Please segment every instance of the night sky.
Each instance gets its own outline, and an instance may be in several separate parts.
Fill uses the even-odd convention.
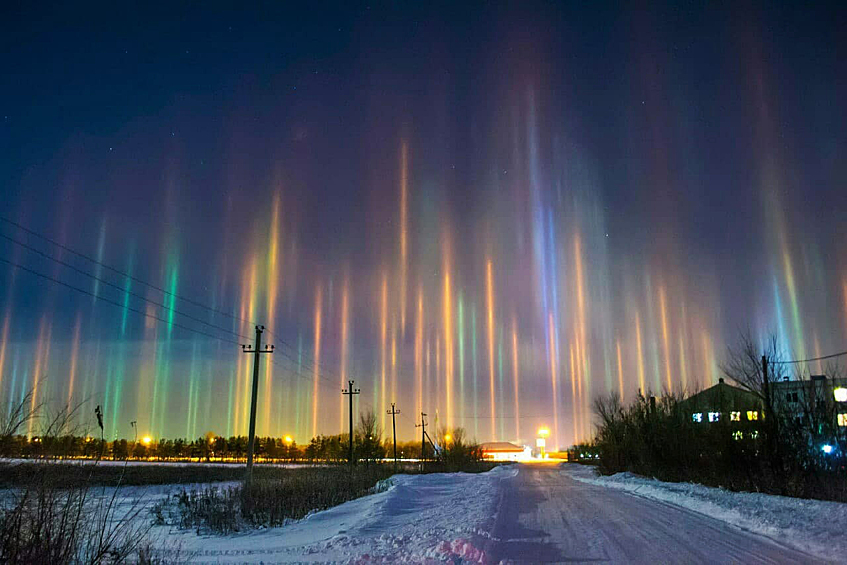
[[[155,437],[246,434],[251,360],[237,344],[251,342],[255,323],[267,326],[263,339],[277,347],[261,364],[258,434],[291,434],[301,444],[317,433],[340,433],[348,418],[340,389],[351,378],[361,390],[357,408],[383,414],[394,400],[402,412],[397,434],[411,440],[422,409],[437,427],[463,426],[473,438],[531,441],[540,424],[553,428],[552,444],[566,446],[591,434],[591,399],[614,391],[631,401],[639,390],[693,391],[717,381],[726,348],[748,327],[757,340],[776,333],[788,358],[804,359],[847,349],[847,36],[847,9],[837,3],[758,4],[673,2],[648,8],[589,3],[399,3],[318,5],[299,10],[285,2],[232,11],[204,3],[162,8],[104,6],[97,10],[4,4],[0,18],[0,395],[3,411],[31,388],[48,405],[83,402],[85,418],[102,404],[108,437],[132,437],[131,421]],[[815,374],[820,363],[798,366]]]

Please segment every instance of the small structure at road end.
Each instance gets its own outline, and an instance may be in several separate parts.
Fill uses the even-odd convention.
[[[484,459],[495,461],[518,461],[527,460],[532,458],[532,452],[530,446],[519,446],[509,442],[490,442],[481,444],[481,449]]]

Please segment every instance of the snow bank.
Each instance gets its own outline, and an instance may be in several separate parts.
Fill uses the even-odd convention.
[[[758,493],[734,492],[692,483],[670,483],[626,473],[603,477],[597,475],[593,467],[565,464],[562,469],[572,478],[581,482],[626,491],[638,496],[673,504],[718,519],[742,529],[763,535],[806,552],[830,560],[836,555],[847,557],[847,504],[785,497]]]
[[[483,563],[487,562],[484,550],[499,497],[501,480],[513,477],[517,472],[517,466],[500,466],[484,474],[462,474],[394,475],[387,490],[351,501],[330,509],[312,514],[301,520],[280,528],[272,528],[228,536],[204,536],[163,526],[154,528],[156,537],[175,543],[181,548],[180,558],[194,563],[295,562],[411,562],[460,561],[468,563]]]

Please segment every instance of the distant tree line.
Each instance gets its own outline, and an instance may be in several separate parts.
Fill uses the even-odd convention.
[[[57,437],[45,436],[28,437],[23,435],[17,435],[6,439],[0,447],[0,457],[11,458],[83,458],[94,459],[175,461],[196,460],[246,460],[247,448],[247,436],[199,438],[193,440],[164,438],[148,442],[122,439],[111,441],[104,441],[89,436],[67,435]],[[278,461],[296,461],[304,458],[303,450],[294,443],[288,444],[281,438],[256,438],[257,458]]]
[[[244,436],[221,437],[209,432],[205,436],[193,439],[174,438],[103,441],[90,435],[68,431],[60,435],[45,433],[31,437],[23,434],[0,435],[0,458],[49,458],[53,459],[72,458],[123,460],[186,461],[245,461],[247,456],[248,438]],[[282,437],[256,437],[255,455],[258,462],[320,462],[341,463],[349,460],[349,434],[318,435],[303,446]],[[384,438],[376,417],[372,410],[361,414],[354,432],[354,459],[366,464],[393,458],[393,438]],[[428,441],[423,448],[426,459],[447,462],[463,460],[481,460],[481,453],[477,445],[466,441],[464,432],[461,428],[449,431],[453,440],[437,453]],[[399,459],[417,458],[421,457],[421,441],[397,442],[397,455]],[[440,436],[449,435],[443,429]]]

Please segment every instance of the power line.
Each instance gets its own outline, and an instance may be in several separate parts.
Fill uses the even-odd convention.
[[[132,291],[128,291],[120,286],[105,280],[22,242],[4,234],[0,234],[4,238],[43,257],[99,282],[152,304],[207,326],[247,340],[252,340],[252,338],[214,324],[147,298]],[[76,251],[46,236],[40,234],[18,223],[0,216],[0,220],[10,224],[72,254],[92,262],[131,280],[175,298],[246,323],[254,323],[246,319],[231,315],[224,311],[210,307],[168,291],[101,262],[85,254]],[[4,262],[13,267],[84,294],[155,320],[168,323],[166,319],[153,315],[82,289],[19,264],[0,258]],[[188,327],[178,323],[172,323],[177,327],[229,343],[238,345],[238,342]],[[287,373],[312,381],[311,377],[287,369]],[[335,390],[338,384],[327,381],[326,387]],[[300,364],[282,350],[283,355],[293,362]],[[292,345],[281,340],[286,347],[294,349]],[[286,369],[281,365],[274,361],[274,365]]]
[[[162,288],[100,261],[90,256],[75,250],[47,236],[41,234],[19,223],[4,217],[0,215],[0,220],[38,238],[77,256],[133,281],[158,291],[164,294],[207,310],[250,325],[257,325],[255,322],[207,305],[166,290]]]
[[[182,301],[241,322],[254,324],[254,322],[176,294],[95,259],[34,231],[16,222],[0,216],[0,220],[74,255],[140,284]],[[5,239],[47,259],[70,269],[77,273],[87,277],[151,304],[211,328],[248,340],[252,338],[206,321],[202,319],[155,301],[101,278],[25,243],[4,234],[0,234]],[[241,345],[236,341],[218,336],[160,317],[96,294],[25,266],[0,257],[0,261],[15,269],[21,270],[43,279],[116,306],[160,322],[168,323],[172,326],[230,344]],[[275,366],[282,368],[285,375],[298,377],[313,383],[313,378],[291,369],[287,369],[276,361],[272,361]],[[338,384],[315,371],[320,380],[319,384],[336,391]],[[279,351],[291,362],[302,366],[302,361],[298,361],[284,351]],[[284,346],[294,351],[294,346],[280,339]],[[321,364],[314,362],[319,370]],[[366,406],[373,408],[365,401]]]
[[[314,382],[314,377],[303,373],[295,369],[287,367],[272,359],[272,364],[282,369],[288,376],[300,378],[312,385]],[[334,393],[338,390],[339,384],[333,380],[329,379],[325,376],[318,373],[318,385],[330,390]],[[364,398],[360,397],[359,402],[369,409],[375,411],[375,409],[371,403]],[[298,361],[283,353],[283,357],[289,360],[290,363],[299,364]],[[279,352],[278,348],[276,351]]]
[[[67,283],[49,275],[44,274],[22,265],[15,263],[4,258],[0,257],[0,262],[6,263],[12,268],[21,270],[51,282],[92,297],[96,299],[133,312],[154,320],[165,323],[170,323],[165,318],[139,310],[104,297],[95,295],[94,293]],[[241,345],[236,341],[218,336],[177,323],[172,321],[171,325],[178,328],[231,344],[237,345]],[[275,361],[272,360],[273,364],[281,368],[290,376],[296,376],[312,382],[311,378],[300,373],[287,369]],[[337,389],[337,384],[328,382],[322,385],[335,391]],[[291,361],[297,363],[289,355],[283,355]],[[319,375],[318,375],[322,379],[327,380]]]
[[[241,317],[172,292],[130,274],[74,249],[8,218],[0,216],[0,220],[50,244],[121,276],[179,300],[238,321],[255,326],[257,322]],[[0,234],[3,237],[49,259],[57,262],[93,279],[118,289],[122,292],[128,292],[119,286],[99,278],[51,256],[39,250],[5,235]],[[130,291],[129,294],[208,326],[245,339],[252,339],[252,338],[204,321],[200,319],[168,307],[139,295]],[[275,337],[280,344],[296,351],[294,346],[283,340],[277,334],[266,328],[268,334]],[[315,360],[314,363],[320,372],[332,373]]]
[[[288,372],[288,375],[298,377],[311,383],[315,382],[313,376],[304,374],[298,370],[287,368],[279,363],[274,358],[271,363],[277,366]],[[334,392],[338,390],[339,384],[332,379],[330,379],[318,372],[316,373],[319,380],[318,384],[330,389]],[[278,352],[292,364],[303,365],[300,361],[295,359],[290,355],[278,348],[276,351]]]
[[[290,375],[298,377],[310,382],[313,382],[313,377],[306,375],[301,372],[288,368],[273,360],[272,363],[277,366],[287,371]],[[338,383],[331,382],[318,373],[318,377],[322,382],[318,383],[324,386],[330,388],[334,391],[338,389]],[[297,363],[297,361],[292,359],[291,357],[283,353],[283,356],[293,363]]]
[[[274,337],[276,342],[282,347],[286,347],[293,351],[293,354],[306,358],[305,362],[301,359],[294,359],[282,349],[277,350],[282,354],[293,362],[303,366],[307,371],[318,372],[320,378],[325,378],[320,374],[327,375],[333,378],[339,376],[314,359],[291,344],[282,339],[279,335],[266,328],[265,332]],[[333,388],[343,384],[341,382],[333,383]],[[366,400],[365,405],[373,409]],[[356,377],[351,374],[350,377]]]
[[[336,376],[333,372],[325,367],[325,364],[322,364],[316,360],[307,353],[302,352],[293,345],[281,338],[280,334],[276,334],[270,330],[266,329],[269,335],[273,336],[280,345],[288,348],[296,352],[297,355],[306,357],[306,364],[312,366],[307,368],[307,370],[313,370],[315,366],[320,371],[331,376]],[[297,363],[302,363],[302,360],[298,360]]]
[[[831,359],[847,355],[847,351],[840,352],[823,356],[814,358],[798,360],[774,361],[773,360],[769,361],[772,364],[797,364],[813,362]]]
[[[154,314],[151,314],[106,298],[97,296],[93,292],[71,285],[53,277],[42,273],[0,257],[0,261],[9,265],[13,268],[22,270],[29,273],[44,279],[63,286],[94,298],[142,315],[148,318],[156,320],[168,324],[172,326],[231,344],[240,345],[240,343],[230,339],[218,336],[180,324],[177,322],[171,322]]]
[[[0,216],[1,221],[69,253],[112,272],[120,276],[186,303],[246,324],[257,325],[254,321],[233,314],[167,290],[128,273],[72,248],[6,217]],[[252,340],[252,338],[206,321],[156,301],[112,283],[5,234],[0,236],[45,258],[117,290],[206,326],[243,339]],[[1,261],[11,266],[94,298],[158,321],[170,324],[175,327],[228,343],[241,345],[236,341],[189,327],[111,300],[19,264],[0,258]],[[296,360],[284,351],[277,350],[290,361],[317,373],[321,385],[336,390],[339,384],[324,375],[337,376],[324,365],[302,352],[270,330],[266,329],[281,345],[306,358],[306,364],[301,360]],[[312,382],[313,378],[291,369],[287,369],[273,360],[273,364],[284,369],[289,376],[295,376]],[[374,409],[370,403],[364,399],[365,406]]]
[[[317,372],[319,377],[330,383],[321,373],[321,369],[319,363],[315,366],[311,366],[308,362],[304,363],[302,359],[295,359],[291,354],[287,353],[284,349],[280,348],[277,351],[291,362],[306,369],[306,371],[313,372]],[[291,345],[281,340],[277,339],[282,345],[286,345],[291,349],[295,349]],[[295,350],[294,354],[302,357],[304,355],[300,352]],[[332,382],[332,387],[336,389],[339,383]],[[270,335],[276,335],[266,329]],[[310,379],[310,377],[303,375],[303,378]],[[328,372],[324,371],[324,375]]]
[[[23,242],[19,241],[4,234],[0,233],[0,237],[5,239],[45,258],[68,268],[84,276],[89,277],[94,280],[151,304],[212,328],[225,332],[229,334],[249,340],[253,338],[216,325],[195,316],[178,310],[174,308],[147,298],[131,290],[125,289],[118,285],[90,273],[73,265],[52,256]]]

